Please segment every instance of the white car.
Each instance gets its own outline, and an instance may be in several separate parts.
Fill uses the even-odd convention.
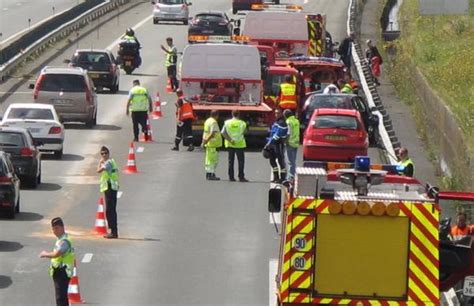
[[[193,3],[189,3],[185,0],[153,0],[152,3],[154,5],[153,16],[153,23],[157,24],[161,21],[180,21],[187,26],[189,18],[189,7]]]
[[[1,122],[1,126],[8,127],[19,127],[29,130],[34,140],[42,144],[40,148],[41,151],[52,151],[57,159],[61,158],[63,154],[63,146],[65,133],[64,131],[64,127],[59,120],[59,117],[56,112],[54,106],[48,104],[32,103],[14,103],[9,105]]]

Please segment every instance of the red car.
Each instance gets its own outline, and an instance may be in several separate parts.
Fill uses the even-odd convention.
[[[303,147],[303,160],[333,161],[353,161],[355,156],[359,155],[366,156],[368,151],[369,142],[367,133],[362,119],[360,114],[357,110],[341,109],[329,109],[321,108],[314,111],[312,115],[308,126],[304,134]]]

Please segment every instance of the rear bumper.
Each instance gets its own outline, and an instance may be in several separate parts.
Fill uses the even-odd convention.
[[[39,147],[38,147],[40,151],[58,151],[62,149],[63,147],[63,145],[64,139],[60,138],[35,138],[35,140],[39,141],[44,144],[43,145]]]
[[[113,86],[115,83],[115,75],[107,74],[96,74],[97,76],[98,77],[91,78],[95,86],[105,86],[103,87]],[[94,75],[96,73],[91,73],[90,75]]]
[[[59,117],[61,122],[86,122],[92,119],[93,117],[93,113],[92,111],[88,113],[68,113],[58,112]]]
[[[36,176],[37,172],[37,168],[38,168],[36,160],[32,157],[31,159],[19,161],[15,161],[13,162],[15,170],[20,179],[27,177],[31,177]]]
[[[178,13],[167,13],[160,11],[156,11],[156,9],[153,13],[153,17],[154,21],[187,21],[189,17],[189,13],[180,12]]]
[[[360,155],[366,156],[369,149],[365,146],[328,146],[313,144],[309,145],[304,143],[303,148],[303,156],[305,160],[330,161],[353,161],[355,156]]]

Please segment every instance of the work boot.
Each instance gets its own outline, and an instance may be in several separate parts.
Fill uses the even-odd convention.
[[[170,149],[173,151],[179,151],[179,147],[177,146],[175,146]]]
[[[210,173],[209,179],[208,180],[214,181],[218,181],[221,179],[214,174],[216,173]]]
[[[106,235],[105,234],[104,238],[109,239],[116,239],[118,238],[118,234],[110,233]]]
[[[194,146],[193,145],[189,145],[187,151],[192,152],[194,150]]]

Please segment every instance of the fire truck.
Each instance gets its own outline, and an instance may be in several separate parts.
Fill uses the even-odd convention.
[[[230,119],[232,110],[236,109],[240,111],[241,119],[248,123],[248,131],[245,137],[250,141],[255,140],[259,142],[265,139],[274,117],[272,108],[263,102],[263,92],[259,50],[254,46],[231,43],[211,43],[206,42],[186,46],[183,52],[181,67],[181,86],[185,98],[192,103],[196,118],[193,122],[193,132],[198,140],[202,134],[204,121],[208,118],[211,110],[219,110],[221,127],[223,120]]]
[[[474,274],[474,245],[472,237],[465,237],[464,241],[450,241],[444,233],[449,232],[450,226],[442,221],[440,235],[440,202],[449,200],[474,202],[474,192],[441,192],[436,188],[422,184],[414,178],[397,175],[397,166],[387,165],[371,165],[368,157],[357,156],[353,164],[308,162],[298,169],[294,186],[276,186],[269,190],[269,212],[278,212],[282,209],[282,226],[278,270],[276,277],[277,299],[279,306],[302,305],[440,305],[440,291],[447,291],[467,276]]]

